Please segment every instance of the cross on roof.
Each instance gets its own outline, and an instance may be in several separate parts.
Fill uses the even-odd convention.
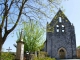
[[[9,48],[11,47],[7,48],[9,49],[5,49],[8,50],[9,53],[11,51],[9,50],[13,50]]]

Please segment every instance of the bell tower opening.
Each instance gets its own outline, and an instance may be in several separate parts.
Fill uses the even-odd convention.
[[[62,22],[62,18],[60,16],[59,18],[59,22],[61,23]]]

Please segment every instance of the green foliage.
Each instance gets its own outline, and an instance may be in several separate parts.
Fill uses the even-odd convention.
[[[48,57],[47,53],[42,51],[39,51],[38,53],[38,57],[35,56],[34,55],[32,60],[55,60],[57,59]]]
[[[43,28],[42,30],[38,24],[38,22],[29,21],[29,23],[24,23],[24,29],[23,27],[24,31],[24,35],[23,39],[25,43],[24,48],[25,51],[30,51],[31,52],[38,51],[39,50],[41,45],[42,45],[43,41],[42,36],[43,38],[43,32],[44,34]]]
[[[80,49],[80,46],[76,47],[79,49]]]
[[[43,35],[44,33],[44,29],[40,27],[38,22],[31,21],[27,22],[29,23],[23,22],[23,36],[22,36],[24,43],[25,41],[24,48],[25,53],[26,51],[31,52],[37,51],[40,50],[43,46],[44,39]],[[20,36],[20,32],[19,34],[18,38]]]
[[[55,58],[45,57],[43,58],[35,57],[34,60],[57,60]]]
[[[10,60],[14,59],[14,56],[10,53],[6,52],[2,52],[1,59],[2,60]]]

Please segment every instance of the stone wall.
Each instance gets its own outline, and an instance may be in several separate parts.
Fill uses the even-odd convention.
[[[59,50],[60,49],[62,48],[64,50],[65,54],[65,58],[76,58],[76,41],[74,27],[72,23],[71,25],[71,23],[63,13],[60,9],[58,12],[49,24],[47,23],[46,37],[46,39],[44,51],[46,51],[50,57],[59,58],[60,58],[59,55],[60,57]],[[59,21],[59,17],[60,19],[62,21]]]

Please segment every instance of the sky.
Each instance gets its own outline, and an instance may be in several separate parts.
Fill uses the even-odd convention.
[[[60,8],[65,11],[64,12],[64,13],[71,23],[73,23],[73,24],[75,27],[76,41],[76,46],[79,46],[80,44],[80,19],[79,21],[80,17],[80,0],[68,0],[66,1],[64,0],[61,4],[59,8]],[[11,50],[12,48],[11,52],[16,52],[16,48],[12,45],[15,43],[16,43],[17,38],[16,33],[10,33],[12,34],[8,34],[10,35],[8,36],[6,41],[5,42],[3,46],[3,51],[7,51],[6,48],[7,50],[10,46]],[[62,9],[62,7],[63,7],[63,8]]]

